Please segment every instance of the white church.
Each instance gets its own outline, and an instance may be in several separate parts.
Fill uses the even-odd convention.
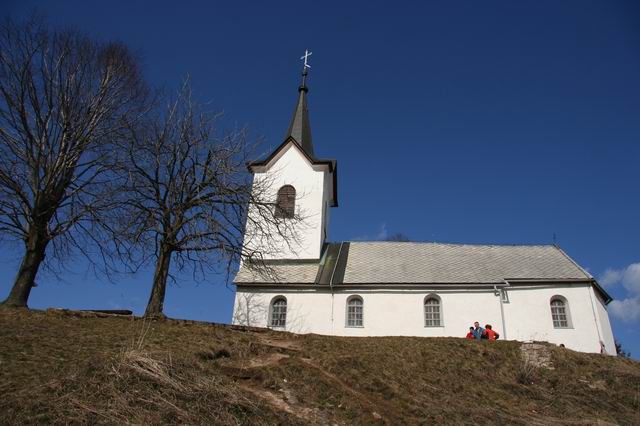
[[[307,106],[306,59],[302,83],[293,116],[284,142],[264,160],[249,165],[256,182],[270,181],[275,214],[285,219],[304,210],[306,218],[292,244],[276,238],[267,243],[278,250],[268,250],[264,263],[275,273],[263,274],[245,264],[241,266],[235,279],[236,292],[233,317],[234,324],[271,328],[290,332],[345,336],[445,336],[464,337],[473,321],[492,325],[502,339],[525,341],[546,341],[579,351],[616,354],[612,331],[606,306],[612,299],[593,277],[556,245],[495,245],[395,242],[327,242],[330,208],[338,206],[337,161],[317,158],[314,152]]]

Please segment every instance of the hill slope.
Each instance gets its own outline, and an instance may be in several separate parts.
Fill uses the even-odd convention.
[[[478,342],[452,338],[348,338],[302,335],[178,320],[147,322],[137,318],[95,317],[77,313],[0,310],[0,423],[115,423],[263,424],[480,423],[539,424],[598,423],[640,424],[640,363],[619,358],[583,354],[547,345],[528,346],[525,358],[519,342]]]

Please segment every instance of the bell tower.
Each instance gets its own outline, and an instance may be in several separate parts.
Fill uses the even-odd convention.
[[[275,234],[269,241],[261,241],[254,249],[266,248],[263,255],[266,260],[318,260],[328,235],[329,211],[331,207],[338,207],[337,190],[337,160],[317,158],[314,152],[307,102],[308,91],[307,80],[309,67],[308,60],[312,53],[306,50],[305,55],[300,58],[304,60],[301,84],[298,89],[298,97],[291,121],[283,142],[266,159],[249,164],[249,168],[254,176],[253,183],[255,192],[259,188],[274,205],[273,213],[277,219],[289,224],[294,230],[295,238],[287,239]],[[245,244],[249,232],[252,225],[248,222],[245,234]]]

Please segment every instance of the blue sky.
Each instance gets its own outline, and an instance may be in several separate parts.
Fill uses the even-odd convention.
[[[318,156],[338,158],[340,166],[340,207],[332,210],[331,240],[382,238],[385,233],[403,232],[415,240],[478,243],[550,243],[554,241],[607,286],[617,300],[611,308],[615,336],[636,356],[640,357],[640,77],[640,2],[560,1],[517,2],[503,1],[411,2],[275,2],[153,1],[112,1],[108,2],[5,0],[2,13],[22,17],[37,7],[55,26],[72,26],[105,40],[120,39],[140,54],[148,81],[172,90],[189,73],[197,96],[224,112],[224,126],[247,125],[254,137],[264,137],[264,152],[281,143],[295,103],[300,67],[299,58],[306,48],[312,49],[309,102],[315,149]],[[75,308],[124,307],[143,312],[150,287],[150,271],[109,283],[84,272],[80,262],[75,273],[66,273],[62,280],[43,274],[29,304],[37,308],[55,306]],[[225,322],[231,319],[233,292],[220,277],[209,277],[205,283],[195,283],[186,275],[168,290],[166,312],[170,316]],[[21,254],[21,246],[1,246],[0,297],[7,295]]]

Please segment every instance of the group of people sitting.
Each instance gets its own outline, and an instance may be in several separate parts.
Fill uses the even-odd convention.
[[[469,328],[469,331],[466,336],[467,339],[475,339],[479,340],[484,339],[492,341],[499,339],[499,333],[493,330],[491,324],[486,324],[484,328],[480,326],[479,322],[475,321],[474,326]]]

